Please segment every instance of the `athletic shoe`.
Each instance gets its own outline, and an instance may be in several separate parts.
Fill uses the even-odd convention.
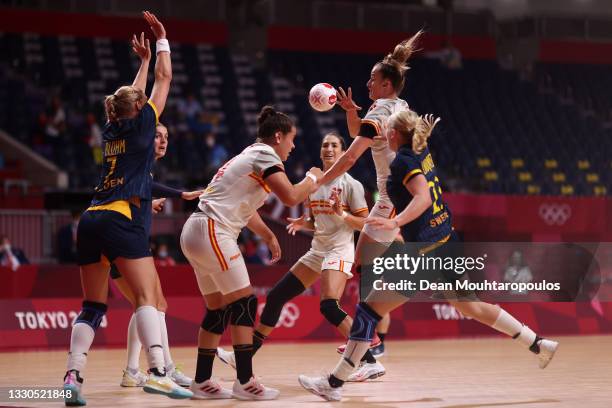
[[[167,375],[177,384],[181,386],[186,388],[190,387],[193,380],[189,377],[184,374],[181,369],[181,366],[175,366],[167,369]]]
[[[301,374],[298,378],[300,385],[305,389],[315,395],[319,396],[328,401],[340,401],[342,397],[341,387],[335,388],[331,387],[329,383],[328,377],[309,377]]]
[[[120,386],[125,387],[143,387],[148,379],[147,375],[143,372],[139,370],[134,374],[128,369],[123,370],[123,376],[121,381]]]
[[[252,377],[249,382],[242,384],[237,380],[234,382],[232,392],[234,398],[241,400],[271,400],[276,399],[279,395],[279,391],[276,389],[265,387],[253,377]]]
[[[224,350],[222,347],[218,347],[217,350],[217,355],[220,360],[231,367],[235,370],[236,369],[236,365],[234,352]]]
[[[71,370],[65,373],[64,382],[63,386],[65,406],[86,406],[86,401],[83,397],[81,391],[83,380],[80,376],[78,370]]]
[[[382,343],[378,335],[376,333],[375,335],[371,341],[370,346],[370,350],[378,346]],[[346,344],[344,344],[337,347],[337,352],[340,354],[344,354],[344,352],[346,348]]]
[[[184,389],[178,385],[168,376],[158,376],[152,373],[150,373],[146,382],[143,388],[144,391],[148,393],[165,395],[173,399],[184,399],[191,398],[194,394],[190,391]]]
[[[546,368],[552,359],[558,347],[558,342],[546,339],[542,339],[537,342],[535,347],[531,347],[530,350],[536,354],[538,358],[539,362],[539,368],[543,369]]]
[[[347,382],[362,382],[370,379],[374,379],[383,376],[385,373],[385,369],[380,362],[376,361],[375,363],[371,363],[363,362],[353,373],[348,376]]]
[[[379,345],[370,349],[372,355],[376,358],[378,358],[384,356],[385,352],[385,345],[382,341]]]
[[[196,383],[194,380],[190,385],[190,389],[193,393],[192,399],[232,399],[232,391],[228,389],[224,388],[215,381],[211,379],[209,379],[201,383]]]

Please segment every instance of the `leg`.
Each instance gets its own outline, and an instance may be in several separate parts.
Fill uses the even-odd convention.
[[[261,347],[265,339],[274,329],[280,317],[284,305],[289,301],[300,294],[307,288],[311,286],[319,277],[319,273],[299,262],[292,267],[290,271],[281,278],[268,294],[266,299],[266,303],[260,319],[260,323],[255,330],[253,338],[254,354]]]
[[[341,309],[338,302],[344,291],[348,275],[342,271],[326,269],[322,271],[321,278],[321,296],[320,311],[329,323],[335,326],[344,337],[348,337],[350,332],[350,328],[352,324],[352,318],[345,312]]]
[[[558,346],[557,342],[539,337],[535,332],[498,306],[482,302],[465,302],[453,300],[448,302],[464,315],[472,318],[498,331],[506,334],[516,340],[522,345],[538,356],[540,368],[545,368],[551,360]]]

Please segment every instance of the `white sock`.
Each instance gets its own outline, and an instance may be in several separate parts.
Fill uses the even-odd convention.
[[[164,360],[159,318],[157,310],[152,306],[140,306],[135,312],[137,323],[137,327],[138,333],[147,353],[147,358],[150,369],[156,368],[160,373],[164,373]]]
[[[87,356],[95,335],[95,332],[93,328],[87,324],[79,322],[73,326],[71,334],[70,352],[68,357],[67,368],[68,371],[73,370],[82,371],[86,365]]]
[[[132,314],[128,327],[127,346],[127,368],[137,372],[139,368],[139,362],[140,352],[142,348],[142,344],[139,338],[137,321],[136,314]]]
[[[165,314],[164,312],[158,311],[159,317],[161,336],[162,343],[165,363],[165,368],[169,371],[175,368],[173,361],[171,357],[169,346],[168,336],[166,323]]]
[[[492,327],[497,330],[506,334],[512,337],[525,347],[530,347],[536,339],[536,334],[529,327],[524,325],[503,309],[500,309],[498,317]]]
[[[368,350],[371,342],[366,342],[351,340],[349,340],[344,353],[340,361],[332,373],[337,378],[341,380],[346,381],[351,373],[359,366],[361,359]]]

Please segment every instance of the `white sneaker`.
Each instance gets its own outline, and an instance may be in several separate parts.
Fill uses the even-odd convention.
[[[232,392],[234,398],[241,400],[269,400],[276,399],[279,395],[280,392],[276,389],[266,387],[260,383],[253,377],[252,377],[248,383],[240,384],[239,380],[234,381]]]
[[[383,376],[385,373],[385,369],[380,362],[376,361],[375,363],[371,363],[363,362],[353,373],[348,376],[347,382],[362,382],[370,379],[374,379]]]
[[[145,392],[149,393],[165,395],[173,399],[187,399],[193,397],[193,393],[191,391],[184,389],[173,381],[169,376],[158,376],[151,373],[148,378],[143,388]]]
[[[329,383],[328,377],[309,377],[301,374],[298,378],[299,383],[301,384],[303,388],[312,393],[323,398],[328,401],[340,401],[342,397],[341,387],[335,388],[331,387]]]
[[[558,342],[546,339],[541,339],[537,344],[540,352],[536,352],[539,362],[539,368],[545,369],[552,359],[558,347]]]
[[[189,377],[185,375],[182,371],[180,366],[175,366],[168,369],[167,374],[175,383],[183,387],[190,387],[193,380]]]
[[[228,389],[224,388],[215,381],[211,379],[209,379],[201,383],[196,383],[194,380],[190,385],[190,389],[193,393],[192,399],[228,399],[232,398],[232,391]]]
[[[123,376],[121,381],[120,386],[125,387],[143,387],[147,380],[148,376],[143,372],[139,370],[134,374],[128,369],[123,370]]]
[[[217,355],[220,360],[231,367],[235,370],[236,369],[236,365],[234,352],[225,350],[221,347],[217,347]]]

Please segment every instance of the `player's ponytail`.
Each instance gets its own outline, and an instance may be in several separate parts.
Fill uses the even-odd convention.
[[[434,116],[430,114],[424,116],[420,116],[414,112],[409,110],[396,113],[389,118],[389,126],[400,134],[405,143],[411,143],[412,150],[418,154],[422,152],[427,145],[427,141],[436,125],[440,120],[440,118],[434,118]]]
[[[401,92],[404,86],[404,73],[410,68],[407,64],[408,61],[413,54],[418,51],[417,46],[418,41],[424,32],[420,29],[416,34],[396,45],[393,51],[385,56],[382,61],[377,63],[378,68],[383,78],[390,80],[394,90],[398,94]]]
[[[112,95],[107,96],[104,102],[107,119],[110,122],[131,117],[134,112],[134,105],[138,102],[142,102],[146,101],[146,96],[141,89],[131,86],[122,86]]]
[[[294,125],[293,120],[286,114],[275,110],[273,106],[266,105],[261,110],[257,118],[257,123],[258,127],[257,132],[257,138],[263,140],[273,137],[279,131],[284,134],[289,133]]]

